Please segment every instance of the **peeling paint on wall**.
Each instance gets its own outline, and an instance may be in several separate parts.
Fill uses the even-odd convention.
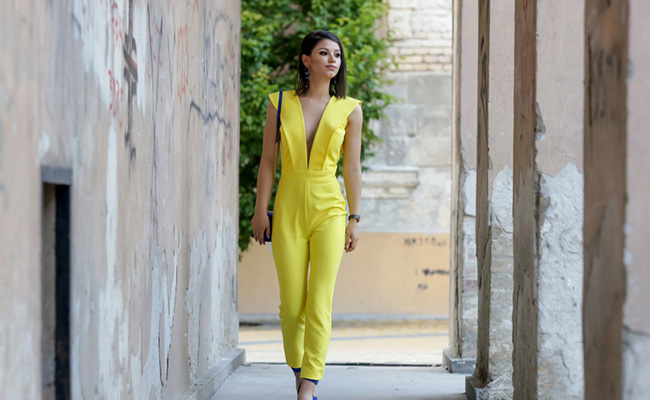
[[[147,69],[148,53],[149,55],[148,47],[149,39],[147,31],[149,24],[146,3],[142,2],[135,2],[133,16],[133,38],[136,45],[137,43],[136,62],[137,69],[142,76]],[[147,80],[143,75],[137,82],[137,106],[143,113],[146,109],[147,99],[147,88],[146,84]]]
[[[565,398],[583,398],[582,306],[583,254],[582,234],[583,218],[583,176],[576,164],[569,163],[554,177],[542,173],[540,177],[540,197],[547,207],[538,209],[539,214],[538,251],[539,329],[539,389],[542,393],[569,396]]]
[[[185,305],[188,317],[188,328],[195,332],[201,332],[200,325],[202,291],[201,290],[208,259],[207,238],[205,231],[199,231],[193,240],[190,255],[190,278],[185,295]],[[188,337],[188,351],[190,375],[192,380],[196,380],[198,375],[199,353],[200,349],[199,345],[200,341],[198,336]]]
[[[463,203],[464,207],[463,211],[466,216],[476,216],[476,187],[477,173],[475,169],[467,169],[465,172],[466,176],[463,183],[462,188]]]
[[[209,288],[214,294],[221,293],[230,293],[231,297],[223,300],[228,301],[229,307],[218,308],[211,305],[209,316],[211,323],[208,325],[209,329],[202,334],[207,337],[206,345],[221,348],[224,353],[227,349],[223,340],[219,341],[217,338],[226,337],[236,341],[238,334],[237,327],[227,322],[237,317],[237,271],[224,271],[220,266],[238,262],[233,258],[237,255],[229,250],[236,242],[238,225],[234,225],[234,219],[231,210],[221,207],[217,221],[215,246],[210,257],[211,277]],[[207,363],[216,363],[219,359],[207,357]]]
[[[505,233],[513,234],[513,217],[512,213],[513,193],[513,171],[510,165],[506,164],[501,171],[498,172],[492,186],[492,195],[489,200],[490,204],[491,222],[493,227],[492,235],[493,241],[498,238],[498,233],[493,229],[496,228]],[[511,256],[511,249],[503,253],[497,253],[492,255],[499,256]],[[513,239],[510,237],[510,244]]]
[[[121,386],[123,382],[115,371],[122,371],[127,366],[128,338],[128,318],[124,318],[125,313],[122,288],[123,280],[117,275],[118,245],[118,209],[119,211],[117,148],[115,128],[112,124],[108,135],[107,152],[106,175],[106,196],[105,200],[106,210],[105,246],[106,252],[106,270],[105,281],[100,283],[97,304],[97,309],[101,311],[101,316],[98,320],[98,342],[99,382],[100,392],[109,400],[120,400],[121,394],[116,388]]]

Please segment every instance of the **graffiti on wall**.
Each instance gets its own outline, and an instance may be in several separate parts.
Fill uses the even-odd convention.
[[[204,290],[216,290],[209,294],[218,300],[221,295],[236,296],[236,275],[222,266],[236,264],[236,218],[225,209],[237,203],[229,190],[219,191],[235,176],[237,135],[230,132],[237,129],[238,81],[239,10],[228,2],[155,2],[143,0],[74,0],[73,19],[87,74],[98,90],[101,102],[111,119],[111,164],[113,188],[130,184],[118,181],[120,164],[128,168],[128,177],[151,186],[144,189],[134,188],[133,195],[148,203],[149,226],[138,232],[148,243],[137,251],[132,261],[118,252],[108,265],[133,264],[136,268],[125,268],[129,276],[115,275],[99,297],[108,299],[115,289],[126,290],[126,277],[137,285],[146,285],[141,294],[143,302],[130,311],[127,303],[111,302],[111,323],[117,324],[117,329],[104,331],[103,344],[127,341],[134,354],[142,354],[144,370],[135,363],[127,365],[121,361],[126,353],[120,353],[118,364],[132,379],[132,392],[136,398],[160,398],[170,378],[180,368],[172,361],[178,346],[185,346],[188,353],[189,373],[192,379],[202,372],[199,367],[217,349],[203,350],[207,336],[198,335],[208,325],[196,324],[202,308],[207,309]],[[129,325],[132,315],[149,322],[139,324],[140,343],[126,336],[134,327]],[[187,337],[174,336],[179,323],[189,325]],[[217,307],[216,300],[212,319],[223,318],[224,308]],[[221,289],[206,287],[211,272]],[[236,328],[216,322],[215,329],[231,329],[236,342]],[[195,284],[189,296],[184,269]],[[113,214],[118,215],[117,202],[112,196],[110,201]],[[105,371],[104,382],[113,382],[114,375]],[[187,321],[178,322],[179,312],[188,314]],[[138,266],[143,258],[151,267],[143,269]],[[100,325],[108,323],[105,317],[99,317]],[[210,248],[230,250],[216,253]],[[224,204],[218,196],[223,196],[229,201]],[[185,308],[179,311],[178,304],[185,304]],[[197,231],[203,239],[196,241]],[[152,388],[150,382],[161,382]]]
[[[101,99],[116,122],[119,129],[124,129],[124,144],[127,148],[130,168],[135,161],[137,152],[133,142],[133,106],[139,84],[138,73],[138,63],[146,63],[146,11],[137,12],[144,7],[134,5],[134,0],[129,0],[125,8],[124,0],[98,1],[77,0],[74,5],[72,18],[75,24],[75,34],[81,45],[86,72],[93,74],[95,83],[99,90]],[[145,51],[138,54],[137,41],[144,42]],[[140,108],[144,107],[145,93],[142,93],[142,101],[137,101]],[[122,110],[125,104],[127,110]],[[126,118],[122,113],[126,111]]]
[[[445,238],[437,237],[434,235],[418,235],[416,236],[408,236],[404,238],[403,245],[410,248],[421,247],[427,247],[443,248],[448,246],[448,242]],[[421,277],[425,280],[441,276],[447,277],[450,273],[448,269],[427,267],[423,268],[418,267],[415,271],[415,274],[419,277]],[[417,287],[418,291],[426,291],[429,287],[429,283],[425,281],[418,283]]]
[[[438,247],[443,247],[448,245],[447,241],[443,239],[437,238],[432,235],[428,235],[424,236],[418,236],[408,237],[404,239],[404,245],[409,247],[418,246],[426,246],[426,245]]]
[[[130,167],[135,161],[137,152],[133,144],[132,134],[133,116],[133,100],[137,93],[138,74],[137,55],[137,50],[136,41],[133,34],[134,24],[134,13],[133,0],[129,0],[128,7],[128,30],[124,40],[123,49],[123,53],[125,65],[123,72],[123,76],[127,86],[127,127],[124,136],[124,143],[127,148]]]

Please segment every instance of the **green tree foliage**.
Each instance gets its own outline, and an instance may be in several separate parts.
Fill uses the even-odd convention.
[[[362,160],[371,155],[372,145],[379,140],[370,128],[369,121],[384,118],[383,109],[395,99],[381,90],[388,83],[385,73],[391,61],[386,52],[390,44],[390,34],[382,31],[382,22],[386,18],[387,6],[383,0],[340,0],[334,1],[312,0],[242,0],[241,74],[240,159],[239,192],[240,205],[239,228],[239,246],[242,251],[248,247],[252,231],[250,221],[254,212],[256,197],[256,179],[262,147],[263,130],[268,102],[268,94],[276,91],[293,89],[298,65],[298,55],[302,38],[309,32],[319,29],[329,30],[339,36],[344,47],[348,71],[348,94],[363,101],[364,122],[362,136]],[[276,179],[281,175],[279,166]]]

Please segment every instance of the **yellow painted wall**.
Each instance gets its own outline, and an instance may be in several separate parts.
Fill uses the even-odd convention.
[[[344,255],[337,281],[333,309],[334,314],[368,314],[448,317],[449,307],[449,234],[424,234],[361,232],[359,245],[355,251]],[[247,252],[243,253],[239,267],[239,313],[277,314],[279,305],[278,284],[270,248],[252,243]]]

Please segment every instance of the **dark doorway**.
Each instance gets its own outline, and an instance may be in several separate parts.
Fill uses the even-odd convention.
[[[41,346],[43,399],[67,400],[71,398],[70,389],[70,194],[71,170],[43,167],[42,171],[43,187],[42,232],[42,260],[41,283],[42,329]]]

